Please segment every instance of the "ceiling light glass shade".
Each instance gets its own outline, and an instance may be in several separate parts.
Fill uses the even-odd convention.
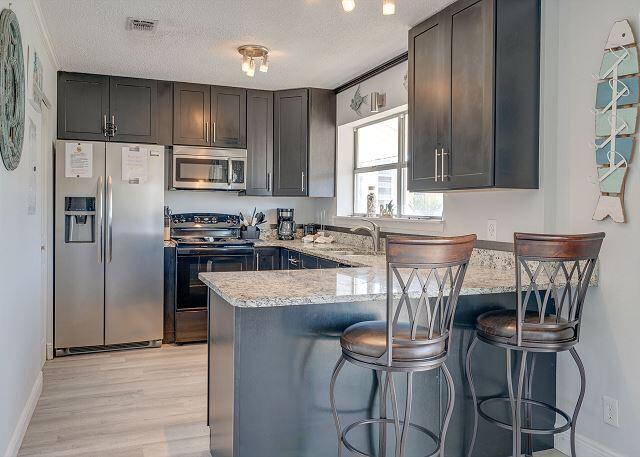
[[[342,0],[342,6],[344,10],[344,11],[349,12],[353,11],[355,8],[355,0]]]
[[[254,77],[255,73],[255,63],[253,59],[250,59],[250,65],[248,71],[246,72],[247,76],[252,77]]]
[[[266,55],[262,58],[261,63],[259,70],[262,72],[267,72],[268,70],[268,56]]]
[[[395,0],[383,0],[383,15],[391,15],[395,14],[396,10]]]
[[[246,73],[249,70],[250,66],[250,60],[249,56],[245,55],[244,54],[242,61],[242,71]]]

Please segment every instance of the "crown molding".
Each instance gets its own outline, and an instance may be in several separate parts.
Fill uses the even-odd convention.
[[[38,0],[29,0],[29,5],[33,14],[35,17],[38,30],[42,37],[46,50],[54,65],[56,71],[60,69],[60,64],[50,35],[39,4]]]

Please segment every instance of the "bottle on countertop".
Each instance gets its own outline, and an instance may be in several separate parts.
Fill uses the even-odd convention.
[[[367,203],[367,210],[366,217],[376,217],[376,206],[377,200],[375,190],[375,186],[368,186]]]

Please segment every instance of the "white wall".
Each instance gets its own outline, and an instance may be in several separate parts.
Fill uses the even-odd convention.
[[[45,170],[47,161],[42,154],[41,141],[30,145],[26,131],[22,160],[16,171],[9,172],[0,164],[0,349],[0,433],[0,455],[11,457],[17,452],[32,409],[38,397],[42,379],[41,375],[45,338],[45,311],[41,298],[41,230],[42,198],[38,195],[36,215],[27,215],[27,196],[32,163],[37,165],[39,178],[52,170]],[[27,47],[38,52],[44,68],[44,91],[53,104],[48,123],[52,142],[55,130],[56,67],[49,55],[30,0],[12,1],[12,7],[18,16],[24,50],[25,68],[27,63]],[[27,101],[25,109],[27,122],[30,116],[41,131],[40,116]],[[0,9],[7,8],[9,1],[0,0]]]
[[[601,254],[600,287],[593,289],[587,299],[581,345],[577,346],[587,369],[587,394],[578,426],[578,433],[590,441],[583,440],[583,456],[590,457],[588,446],[593,441],[620,455],[632,457],[640,455],[637,432],[640,428],[640,365],[637,351],[640,346],[640,320],[638,264],[640,257],[640,156],[636,147],[627,182],[625,198],[628,224],[591,221],[598,194],[597,188],[587,178],[595,173],[592,151],[586,146],[594,137],[594,118],[590,111],[594,105],[596,83],[591,76],[599,70],[602,52],[613,22],[622,19],[630,19],[636,39],[640,41],[640,3],[636,0],[620,0],[604,2],[597,0],[553,0],[552,6],[559,25],[558,40],[557,92],[558,98],[556,149],[560,201],[557,214],[559,230],[570,232],[605,231],[607,235]],[[561,407],[570,408],[577,398],[578,382],[577,372],[569,357],[563,357],[559,370],[558,384]],[[614,397],[620,401],[620,429],[603,424],[602,395]]]

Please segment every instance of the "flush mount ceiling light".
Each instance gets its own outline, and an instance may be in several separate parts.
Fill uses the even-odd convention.
[[[239,47],[238,51],[242,56],[242,71],[246,73],[248,77],[253,77],[255,74],[256,64],[256,60],[260,60],[259,70],[262,72],[268,72],[268,55],[269,51],[266,47],[258,45],[245,45]]]
[[[396,11],[396,7],[395,0],[383,0],[383,15],[393,15]],[[344,11],[349,12],[353,11],[356,7],[355,0],[343,0],[341,1]]]

